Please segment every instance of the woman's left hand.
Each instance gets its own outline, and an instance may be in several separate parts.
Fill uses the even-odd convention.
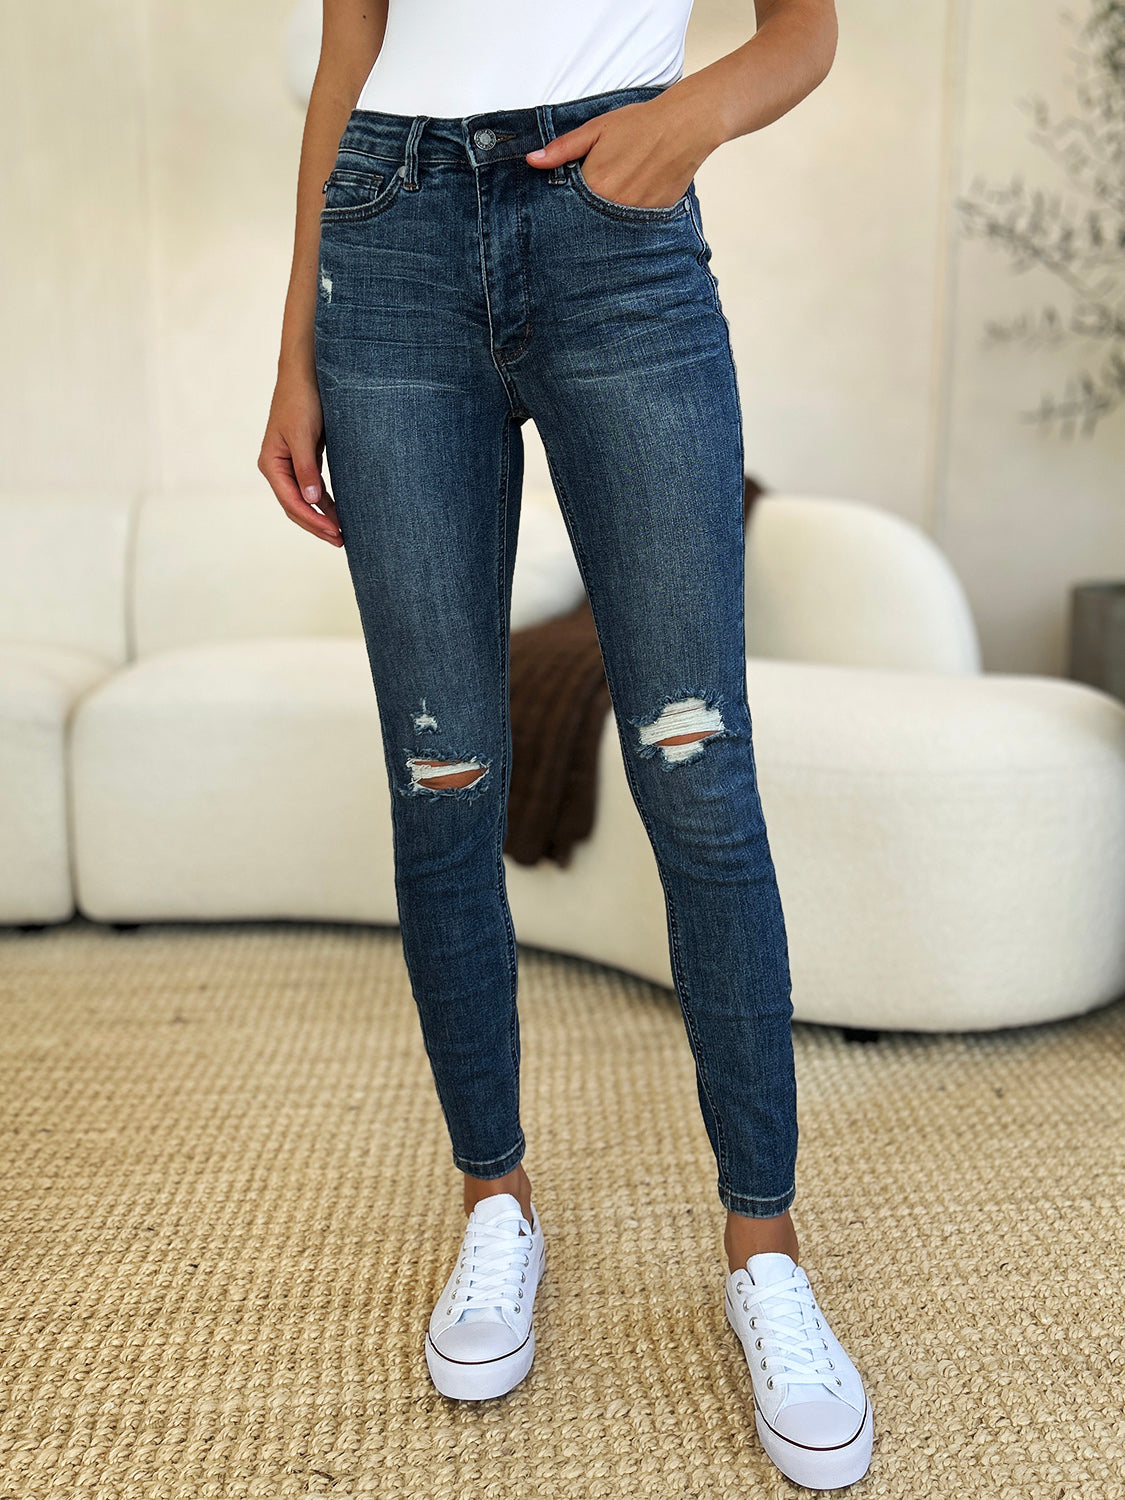
[[[583,178],[594,193],[627,207],[671,207],[685,194],[699,166],[719,142],[707,138],[697,125],[698,113],[682,109],[671,88],[665,94],[612,109],[553,139],[546,147],[526,154],[529,165],[548,168],[581,159]]]

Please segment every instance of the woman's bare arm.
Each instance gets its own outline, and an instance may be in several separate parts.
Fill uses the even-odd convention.
[[[316,307],[322,185],[332,168],[345,125],[381,47],[387,20],[388,0],[323,0],[323,28],[319,60],[306,114],[298,172],[293,260],[283,317],[277,382],[258,464],[286,513],[300,526],[337,546],[342,545],[333,504],[322,481],[323,421],[316,379],[313,330]],[[312,508],[318,503],[325,515]]]
[[[741,47],[683,79],[673,87],[685,89],[698,111],[710,121],[710,135],[716,145],[767,126],[790,110],[826,78],[834,59],[838,35],[834,0],[755,0],[757,31]]]
[[[604,113],[561,135],[540,152],[528,153],[528,162],[544,168],[583,158],[583,175],[595,191],[615,201],[641,206],[670,206],[683,195],[701,163],[723,142],[762,128],[789,111],[824,80],[831,67],[837,43],[837,20],[833,0],[755,0],[757,31],[738,49],[672,84],[658,97]]]

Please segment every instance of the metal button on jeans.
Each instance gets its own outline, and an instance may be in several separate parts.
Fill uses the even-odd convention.
[[[479,148],[485,150],[491,149],[497,143],[497,137],[494,131],[488,127],[475,131],[473,138],[475,145]]]

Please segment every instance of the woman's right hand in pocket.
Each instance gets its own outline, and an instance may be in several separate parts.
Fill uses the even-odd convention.
[[[257,467],[265,477],[286,514],[302,528],[336,546],[344,546],[334,504],[321,475],[321,460],[324,448],[323,414],[316,381],[303,375],[279,373]]]

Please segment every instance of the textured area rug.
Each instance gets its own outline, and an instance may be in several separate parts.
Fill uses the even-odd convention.
[[[719,1500],[806,1495],[769,1465],[754,1434],[749,1370],[723,1315],[723,1220],[683,1022],[673,993],[591,963],[521,950],[525,1160],[548,1241],[548,1268],[536,1305],[537,1357],[528,1380],[498,1402],[453,1404],[430,1386],[421,1341],[464,1229],[461,1189],[425,1058],[396,929],[303,925],[157,926],[121,934],[79,921],[49,932],[0,934],[3,1093],[0,1213],[0,1496],[5,1500],[203,1500],[207,1497],[359,1497]],[[870,1474],[849,1493],[915,1499],[1114,1500],[1125,1492],[1125,1003],[1071,1021],[997,1033],[891,1036],[857,1046],[832,1027],[795,1026],[801,1137],[795,1222],[809,1279],[872,1395],[876,1436]]]

